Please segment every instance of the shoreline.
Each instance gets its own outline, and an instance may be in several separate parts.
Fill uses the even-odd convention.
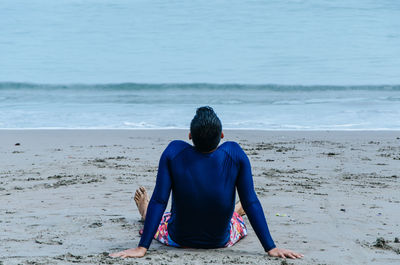
[[[272,132],[354,132],[377,132],[375,131],[382,132],[400,132],[400,129],[387,129],[383,128],[371,129],[270,129],[248,128],[223,128],[223,131],[249,131]],[[157,130],[164,131],[169,131],[174,130],[178,131],[183,130],[189,130],[189,126],[188,128],[55,128],[49,127],[51,128],[0,128],[0,131],[25,131],[23,130],[30,131],[64,131],[62,130],[69,131],[77,130],[79,131],[84,130],[93,131],[97,130],[102,131],[119,131],[117,130],[126,131],[136,131],[134,130],[143,131],[159,131]]]

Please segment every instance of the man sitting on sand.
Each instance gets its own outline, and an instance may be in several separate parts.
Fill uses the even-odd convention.
[[[230,247],[247,235],[247,230],[241,215],[247,214],[251,224],[264,249],[270,256],[295,259],[304,256],[289,250],[281,249],[276,247],[269,231],[262,207],[255,193],[249,159],[240,146],[234,142],[226,142],[219,146],[220,139],[224,137],[221,122],[211,107],[200,107],[197,111],[195,116],[191,122],[189,137],[193,142],[194,146],[182,141],[172,141],[165,150],[160,159],[155,189],[149,202],[146,190],[142,187],[137,190],[135,196],[135,201],[145,222],[143,232],[138,247],[111,254],[112,257],[143,257],[146,253],[153,238],[168,246],[196,248],[215,248]],[[168,202],[172,190],[172,203],[171,212],[164,213]],[[235,204],[235,188],[237,189],[241,203]]]

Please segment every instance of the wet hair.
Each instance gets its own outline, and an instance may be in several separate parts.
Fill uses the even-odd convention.
[[[207,152],[211,151],[217,147],[221,139],[222,125],[220,120],[212,108],[208,106],[204,106],[197,109],[196,113],[190,124],[190,131],[192,136],[192,140],[195,147],[198,151],[203,152]]]

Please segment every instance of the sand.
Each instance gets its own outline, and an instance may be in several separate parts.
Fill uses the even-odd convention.
[[[231,248],[210,250],[178,249],[164,246],[154,240],[145,258],[124,260],[110,258],[106,254],[136,246],[140,238],[139,231],[143,225],[132,197],[134,191],[140,185],[144,185],[151,193],[154,187],[159,156],[170,140],[177,139],[187,140],[187,131],[183,130],[0,130],[0,264],[208,264],[286,264],[280,259],[267,257],[249,224],[249,236]],[[286,260],[288,264],[400,264],[400,243],[395,243],[395,237],[400,238],[400,132],[382,131],[325,132],[321,131],[304,132],[292,131],[225,131],[226,139],[239,142],[249,156],[252,164],[256,191],[263,206],[272,235],[277,245],[303,253],[305,257],[301,260]]]

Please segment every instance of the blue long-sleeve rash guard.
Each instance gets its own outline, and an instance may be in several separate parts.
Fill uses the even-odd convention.
[[[249,159],[240,146],[234,142],[226,142],[221,145],[212,153],[202,153],[198,151],[191,145],[183,141],[172,141],[163,153],[160,160],[155,188],[148,206],[144,229],[139,245],[148,249],[156,232],[167,204],[172,189],[172,198],[171,217],[168,223],[168,231],[172,240],[182,246],[196,248],[216,248],[223,247],[229,239],[230,220],[234,211],[235,201],[235,187],[236,187],[243,207],[265,251],[276,248],[269,231],[262,207],[255,193]]]

